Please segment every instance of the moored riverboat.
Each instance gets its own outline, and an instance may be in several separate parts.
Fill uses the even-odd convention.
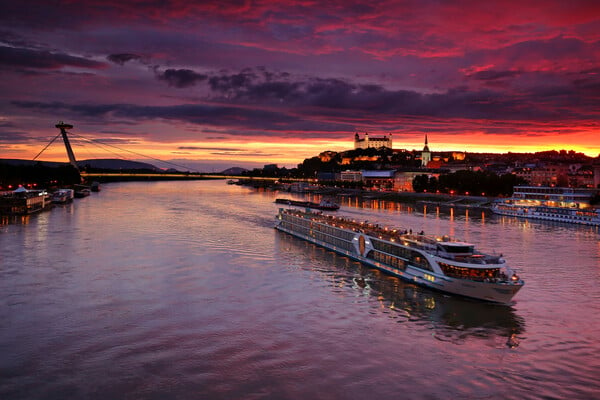
[[[315,209],[327,211],[334,211],[339,209],[340,207],[339,205],[329,200],[323,199],[318,203],[307,201],[303,201],[281,198],[277,198],[274,203],[282,204],[286,204],[292,206],[297,206],[299,207]]]
[[[600,208],[592,206],[590,201],[599,190],[580,188],[550,187],[524,186],[515,186],[512,197],[496,201],[492,206],[492,210],[495,214],[515,217],[551,221],[600,226]]]
[[[59,204],[65,204],[70,202],[73,201],[74,195],[74,190],[72,189],[66,188],[64,189],[59,189],[54,192],[51,197],[51,199],[52,203]]]
[[[473,244],[453,240],[447,236],[437,237],[410,233],[404,230],[383,228],[377,225],[315,212],[292,209],[280,209],[277,218],[276,229],[316,244],[410,282],[448,293],[481,300],[507,304],[524,284],[513,269],[507,265],[502,255],[485,254],[475,249]]]
[[[74,193],[74,197],[77,198],[83,198],[91,195],[91,190],[89,186],[83,185],[75,185]]]
[[[48,193],[44,190],[28,190],[20,186],[19,188],[11,192],[4,193],[0,198],[0,215],[22,215],[33,214],[44,210],[51,206],[51,202]]]
[[[97,181],[93,181],[90,186],[90,190],[93,192],[99,192],[101,189],[100,183]]]

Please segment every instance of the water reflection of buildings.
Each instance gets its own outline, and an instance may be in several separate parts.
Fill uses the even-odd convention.
[[[458,218],[468,220],[472,219],[485,221],[491,213],[489,209],[475,206],[471,207],[433,204],[428,204],[424,202],[420,202],[416,204],[399,202],[398,201],[364,197],[365,196],[340,196],[337,201],[340,205],[352,208],[376,210],[407,214],[422,214],[426,217],[430,216],[434,216],[439,219],[444,218],[451,220]],[[318,203],[324,196],[316,194],[308,194],[307,199]]]
[[[338,291],[342,288],[356,291],[361,295],[376,299],[380,310],[401,321],[419,324],[427,323],[435,332],[435,337],[442,341],[460,342],[472,337],[485,338],[498,337],[511,348],[518,344],[518,336],[524,332],[524,320],[515,314],[514,308],[508,306],[483,302],[447,295],[414,285],[367,267],[335,253],[298,239],[281,232],[276,232],[276,245],[288,257],[299,262],[297,267],[315,272],[325,281],[330,282],[332,288]],[[319,262],[306,264],[306,255]]]
[[[26,225],[30,223],[30,220],[32,216],[31,214],[26,214],[24,215],[0,215],[0,226],[4,225],[13,224],[19,224]]]
[[[600,234],[600,226],[587,225],[545,220],[536,220],[524,219],[512,216],[494,215],[493,221],[496,224],[504,226],[515,226],[524,231],[544,231],[551,230],[549,231],[563,230],[573,232],[595,234]]]

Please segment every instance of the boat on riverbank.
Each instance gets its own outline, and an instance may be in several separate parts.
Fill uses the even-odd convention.
[[[19,187],[18,189],[0,195],[0,215],[24,215],[33,214],[48,209],[51,205],[49,194],[44,190],[28,190],[23,187]]]
[[[74,185],[75,189],[74,190],[74,197],[77,198],[83,198],[91,195],[91,190],[89,186],[83,185]]]
[[[590,202],[599,190],[580,188],[523,186],[515,186],[512,197],[498,200],[492,204],[492,210],[495,214],[523,218],[600,226],[600,208],[592,206]]]
[[[51,199],[52,203],[59,204],[65,204],[70,202],[73,201],[74,197],[74,191],[75,190],[66,188],[64,189],[59,189],[54,192],[51,197]]]
[[[275,203],[301,207],[321,210],[328,211],[334,211],[339,209],[340,207],[339,205],[331,201],[327,200],[322,200],[318,203],[307,201],[301,201],[289,199],[281,198],[276,198]]]
[[[473,244],[457,241],[447,237],[432,237],[421,234],[414,234],[403,230],[383,228],[378,225],[320,213],[290,209],[280,209],[277,218],[276,229],[313,243],[410,282],[423,286],[448,293],[481,300],[507,304],[524,284],[513,269],[508,267],[502,255],[486,254],[476,250]]]

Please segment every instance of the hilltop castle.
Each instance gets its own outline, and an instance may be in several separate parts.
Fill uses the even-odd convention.
[[[360,138],[358,133],[356,132],[354,142],[354,148],[356,149],[379,148],[383,147],[392,148],[392,134],[389,134],[389,136],[378,137],[374,137],[370,138],[368,134],[369,133],[365,133],[364,138]]]

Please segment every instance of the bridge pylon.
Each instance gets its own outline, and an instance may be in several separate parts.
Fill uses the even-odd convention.
[[[66,149],[70,164],[79,172],[79,169],[69,140],[67,134],[67,130],[73,128],[73,125],[65,123],[61,120],[56,126],[56,128],[60,129],[61,133]]]

